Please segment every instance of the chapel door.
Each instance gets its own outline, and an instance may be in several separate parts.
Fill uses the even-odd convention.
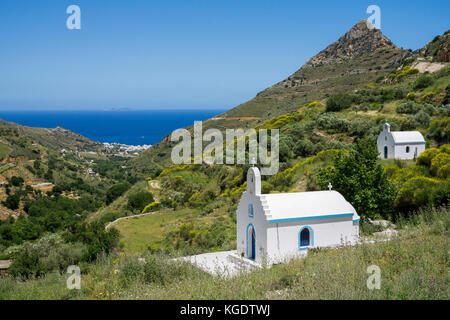
[[[387,159],[388,157],[388,148],[386,145],[384,148],[384,158]]]
[[[256,256],[256,240],[255,231],[252,225],[248,228],[247,243],[247,258],[250,259],[255,260]]]
[[[252,244],[251,255],[251,259],[255,260],[256,256],[256,249],[255,251],[256,245],[255,232],[253,228],[252,231]]]

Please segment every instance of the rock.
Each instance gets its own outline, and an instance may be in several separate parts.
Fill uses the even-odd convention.
[[[381,226],[384,228],[387,228],[393,224],[387,220],[370,220],[369,218],[370,223],[374,225]]]
[[[373,234],[375,237],[379,237],[383,238],[390,239],[394,237],[398,236],[398,231],[396,230],[391,229],[387,229],[385,230],[380,232],[376,232]]]
[[[377,29],[369,29],[366,20],[362,20],[354,26],[343,36],[339,40],[332,44],[315,56],[308,60],[305,66],[315,67],[321,65],[332,63],[339,63],[349,59],[365,55],[381,48],[395,48],[396,46]]]

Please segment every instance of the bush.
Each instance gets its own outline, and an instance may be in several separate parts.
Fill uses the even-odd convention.
[[[446,163],[448,164],[443,165],[438,169],[437,173],[437,177],[441,179],[449,179],[450,177],[450,163]]]
[[[326,111],[329,112],[335,111],[340,111],[342,110],[350,107],[352,102],[352,97],[348,94],[342,93],[331,97],[327,100],[326,107]]]
[[[65,241],[74,243],[78,242],[86,245],[83,251],[82,261],[94,261],[100,253],[104,253],[108,254],[112,248],[116,246],[120,235],[118,230],[114,228],[105,229],[105,224],[98,221],[89,223],[75,224],[63,234]]]
[[[192,274],[192,267],[184,263],[175,261],[169,261],[167,257],[159,254],[147,254],[142,257],[143,258],[133,257],[126,258],[121,261],[119,269],[119,283],[125,288],[136,282],[141,283],[150,284],[154,283],[164,285],[186,277]]]
[[[319,129],[326,130],[330,130],[336,132],[346,132],[348,128],[349,124],[349,121],[341,118],[338,116],[334,114],[326,114],[328,113],[321,115],[317,120],[317,126]]]
[[[374,128],[376,127],[376,122],[372,119],[357,118],[357,119],[351,121],[349,127],[349,133],[353,136],[362,137],[367,134]]]
[[[294,157],[293,147],[294,143],[292,138],[289,136],[282,135],[279,141],[279,156],[280,162],[285,162],[290,159]]]
[[[347,199],[353,205],[360,216],[365,216],[371,218],[385,216],[392,211],[392,206],[397,195],[397,188],[387,178],[382,166],[378,162],[378,151],[375,145],[371,139],[360,139],[348,153],[339,153],[335,159],[333,166],[319,171],[319,184],[322,190],[326,190],[329,183]]]
[[[436,148],[429,148],[431,149],[426,149],[425,151],[421,153],[417,159],[417,164],[422,165],[423,165],[429,168],[431,166],[431,162],[434,157],[441,152]]]
[[[400,210],[409,211],[422,207],[426,207],[436,205],[440,205],[444,202],[448,201],[448,199],[443,198],[442,195],[449,194],[450,186],[448,182],[438,180],[433,178],[421,177],[415,177],[405,182],[401,188],[397,205]]]
[[[433,82],[433,78],[431,76],[427,75],[422,75],[414,82],[413,87],[416,91],[417,90],[423,89],[430,86]]]
[[[8,273],[14,277],[26,279],[33,277],[38,277],[44,275],[46,271],[43,265],[40,263],[38,254],[34,252],[30,252],[28,249],[17,256],[13,261],[9,269],[8,268]]]
[[[17,176],[13,176],[10,180],[10,183],[14,186],[18,187],[23,185],[24,181],[23,178]]]
[[[65,272],[68,266],[78,264],[81,260],[83,251],[85,247],[80,243],[65,243],[59,235],[55,234],[50,234],[41,238],[35,242],[29,242],[25,243],[21,250],[13,254],[15,256],[9,272],[12,276],[24,278],[38,277],[52,271]]]
[[[429,104],[425,104],[415,103],[411,101],[407,101],[409,102],[402,103],[397,106],[396,111],[397,113],[402,114],[416,114],[421,111],[425,112],[426,113],[430,116],[432,116],[433,115],[435,110],[433,105]]]
[[[315,154],[317,150],[317,148],[314,143],[313,143],[309,140],[299,140],[296,144],[294,148],[295,154],[298,156],[307,157]]]
[[[446,153],[442,152],[440,152],[432,158],[430,168],[430,172],[434,175],[436,176],[439,170],[446,165],[450,164],[450,155]]]
[[[416,120],[420,127],[424,128],[428,128],[430,123],[430,117],[427,113],[422,110],[420,111],[419,111],[415,117]]]
[[[437,141],[441,143],[447,143],[449,142],[450,130],[450,118],[448,117],[443,119],[438,120],[434,120],[431,124],[429,131],[430,131],[430,135]]]
[[[154,211],[159,209],[160,208],[160,204],[156,202],[153,202],[144,207],[144,210],[143,208],[142,213],[146,213]]]
[[[111,203],[131,188],[131,184],[127,182],[123,182],[123,183],[116,184],[109,188],[106,193],[106,204],[110,204]]]
[[[17,210],[19,207],[20,203],[20,199],[19,195],[15,194],[13,195],[8,195],[8,196],[5,201],[2,202],[3,205],[12,210]]]
[[[152,194],[146,191],[142,191],[128,196],[128,207],[132,210],[136,210],[140,212],[144,209],[145,206],[153,202],[154,202],[154,198]]]

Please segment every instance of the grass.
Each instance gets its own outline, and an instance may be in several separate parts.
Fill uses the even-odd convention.
[[[119,221],[115,226],[119,231],[122,237],[121,239],[122,249],[129,254],[141,254],[150,246],[158,245],[167,233],[176,229],[176,222],[190,214],[195,210],[189,209],[181,209],[183,210],[169,211],[162,211],[141,217],[130,218]]]
[[[144,254],[145,262],[140,262],[136,256],[117,258],[113,256],[102,256],[93,264],[82,267],[81,290],[66,290],[66,275],[51,274],[41,278],[24,282],[11,279],[0,280],[0,299],[258,299],[439,299],[446,300],[450,298],[448,273],[449,267],[448,243],[450,220],[450,213],[447,208],[425,210],[411,218],[399,220],[396,224],[402,228],[399,237],[394,240],[338,249],[314,249],[303,259],[295,259],[288,263],[256,271],[229,279],[220,277],[215,278],[186,263],[169,261],[165,256]],[[372,265],[377,265],[381,271],[381,289],[369,290],[366,285],[368,277],[367,268]]]
[[[12,148],[11,148],[7,145],[3,143],[0,143],[0,158],[4,158],[10,154],[12,150]]]

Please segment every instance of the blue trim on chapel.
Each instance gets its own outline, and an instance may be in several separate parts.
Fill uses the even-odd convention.
[[[253,204],[249,204],[248,209],[248,216],[251,218],[255,217],[254,216],[254,211]]]
[[[308,226],[304,226],[300,229],[299,234],[299,245],[298,243],[299,250],[305,250],[314,246],[314,232],[312,228]],[[308,229],[309,231],[309,244],[307,245],[302,245],[302,243],[301,234],[304,229]]]
[[[294,221],[303,220],[322,219],[334,218],[341,217],[346,217],[355,215],[352,213],[347,213],[349,214],[342,214],[330,215],[318,216],[304,217],[290,218],[282,219],[268,220],[269,223],[283,222]]]
[[[249,258],[248,251],[249,244],[248,243],[248,232],[250,227],[252,227],[253,231],[255,235],[255,243],[253,244],[256,248],[256,232],[254,227],[253,224],[250,223],[247,227],[246,230],[246,257]]]

